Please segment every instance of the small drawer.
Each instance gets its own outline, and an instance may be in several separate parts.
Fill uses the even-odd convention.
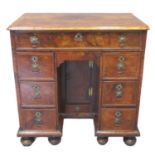
[[[136,119],[137,121],[136,114],[136,109],[132,108],[129,109],[125,108],[127,109],[121,108],[102,108],[101,111],[101,130],[132,130],[136,129]]]
[[[122,49],[120,48],[129,49],[140,49],[142,45],[141,44],[142,39],[141,34],[140,32],[115,32],[110,34],[111,42],[110,47],[113,48],[118,48]]]
[[[19,48],[43,48],[62,47],[73,47],[71,48],[78,47],[109,47],[110,43],[109,33],[95,32],[50,32],[40,32],[36,33],[16,33],[16,47]]]
[[[122,79],[129,78],[133,79],[138,78],[140,70],[140,65],[141,53],[139,52],[105,52],[102,56],[101,60],[102,66],[102,71],[101,75],[103,79]]]
[[[91,112],[92,108],[91,110],[92,107],[88,104],[82,104],[84,105],[80,104],[82,105],[76,104],[77,105],[73,104],[66,104],[65,109],[65,113],[71,114],[75,114],[73,113],[78,114],[83,113],[87,113]]]
[[[42,79],[46,79],[50,80],[54,79],[55,70],[54,69],[54,58],[53,53],[44,53],[42,54],[38,52],[37,53],[33,52],[27,53],[23,52],[19,52],[16,57],[17,61],[18,69],[18,76],[20,80],[25,79],[38,79],[38,80]]]
[[[121,81],[104,81],[102,84],[102,95],[101,93],[102,99],[102,104],[103,106],[107,104],[112,105],[132,105],[136,106],[137,101],[138,83],[137,81],[125,81],[127,82]]]
[[[56,105],[56,83],[54,82],[35,82],[25,81],[21,81],[20,83],[20,87],[21,105],[23,107],[28,107],[32,108],[33,107],[37,108],[42,107],[55,107]]]
[[[37,109],[38,110],[30,109],[21,109],[20,112],[20,129],[23,130],[56,130],[56,121],[57,123],[56,110],[54,109],[49,110],[43,109],[45,110]]]

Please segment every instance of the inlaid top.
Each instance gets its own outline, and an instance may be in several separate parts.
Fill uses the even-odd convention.
[[[27,13],[23,15],[11,25],[8,29],[11,30],[61,30],[147,30],[148,26],[140,20],[133,15],[129,13]]]

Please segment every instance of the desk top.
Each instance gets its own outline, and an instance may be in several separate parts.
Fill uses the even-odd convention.
[[[26,13],[23,15],[12,24],[8,29],[11,30],[37,30],[35,31],[44,30],[146,30],[150,28],[144,23],[133,15],[129,13]]]

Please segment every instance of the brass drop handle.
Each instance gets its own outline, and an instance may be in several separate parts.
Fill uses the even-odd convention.
[[[32,65],[32,72],[38,72],[39,70],[38,58],[39,59],[37,56],[33,56],[31,57]]]
[[[126,35],[125,34],[121,34],[119,37],[119,43],[120,47],[124,47],[126,42]]]
[[[115,95],[117,98],[121,98],[123,95],[123,86],[120,82],[119,84],[116,84],[115,87]]]
[[[40,98],[41,96],[40,92],[40,88],[39,85],[35,84],[31,86],[33,87],[32,88],[34,93],[34,99]]]
[[[35,112],[34,117],[34,123],[37,124],[41,124],[42,122],[42,113],[40,112]]]
[[[124,69],[125,68],[124,63],[118,63],[117,66],[118,72],[121,73],[122,73],[122,72]]]
[[[36,36],[34,35],[30,37],[30,41],[33,48],[37,47],[40,42],[39,43],[39,38]]]
[[[117,110],[114,114],[115,120],[114,118],[114,123],[116,127],[119,127],[121,123],[122,112],[118,111]]]
[[[81,33],[77,33],[74,37],[74,40],[77,41],[82,41],[83,39],[83,35]]]
[[[125,69],[125,63],[124,63],[126,58],[123,56],[119,56],[118,59],[117,67],[118,73],[123,73],[123,72]]]

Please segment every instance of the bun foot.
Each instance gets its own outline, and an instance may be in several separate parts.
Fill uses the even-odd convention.
[[[49,137],[48,139],[49,143],[53,144],[51,145],[56,145],[60,143],[61,141],[61,137]]]
[[[22,145],[24,146],[28,146],[32,145],[33,141],[34,143],[35,138],[31,137],[22,137],[21,140]]]
[[[108,141],[108,137],[97,137],[97,140],[100,145],[105,145]]]
[[[124,137],[124,143],[129,146],[131,146],[135,145],[136,141],[136,137]]]

